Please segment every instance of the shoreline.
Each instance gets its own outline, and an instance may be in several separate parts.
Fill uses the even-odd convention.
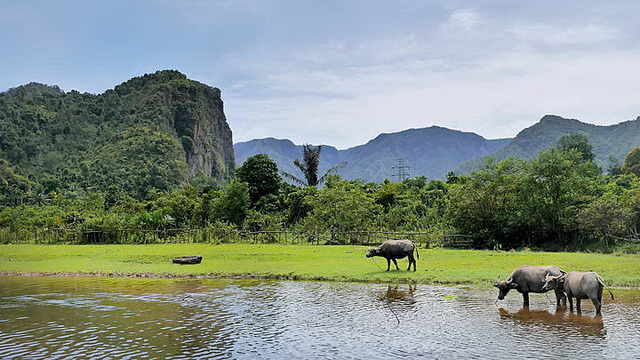
[[[99,272],[34,272],[0,271],[0,277],[89,277],[112,278],[145,278],[168,279],[247,279],[307,281],[343,282],[393,284],[395,283],[451,286],[460,285],[465,285],[472,286],[481,284],[468,282],[427,282],[414,279],[401,278],[384,280],[378,279],[372,279],[342,278],[336,279],[319,276],[306,276],[291,274],[254,274],[248,273],[240,274],[192,274],[158,273],[147,272],[143,273]]]
[[[296,275],[290,275],[276,274],[270,275],[248,274],[179,274],[137,273],[73,272],[20,272],[0,271],[0,277],[52,277],[71,278],[75,277],[92,278],[130,278],[175,279],[216,279],[239,280],[272,280],[297,281],[348,282],[370,284],[415,284],[437,286],[482,286],[486,283],[462,282],[426,282],[413,279],[399,278],[394,281],[375,279],[370,280],[360,279],[331,279],[323,277],[307,277]],[[607,286],[613,290],[640,290],[640,287],[626,286]]]

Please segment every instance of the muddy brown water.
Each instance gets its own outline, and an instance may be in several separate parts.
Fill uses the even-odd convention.
[[[436,358],[441,359],[590,358],[631,359],[640,357],[640,290],[614,290],[616,300],[605,299],[602,317],[595,317],[591,302],[583,302],[583,315],[556,310],[553,295],[532,294],[530,309],[523,309],[521,295],[512,293],[496,304],[497,291],[491,287],[462,287],[250,280],[190,279],[143,279],[27,277],[0,277],[0,358],[56,359],[61,358],[121,359],[168,358],[179,359],[208,358],[231,359],[379,359]]]

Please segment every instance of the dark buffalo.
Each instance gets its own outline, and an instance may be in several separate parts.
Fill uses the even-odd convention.
[[[576,309],[579,314],[581,311],[581,299],[591,299],[596,311],[597,316],[601,314],[603,288],[606,286],[602,278],[596,272],[570,272],[565,274],[559,275],[548,274],[543,280],[543,290],[558,289],[562,289],[566,294],[569,300],[570,310],[573,311],[573,303],[572,298],[576,297]],[[612,300],[615,300],[611,291],[607,288],[611,296]]]
[[[559,276],[566,273],[555,266],[534,266],[524,265],[515,269],[507,280],[499,281],[493,285],[499,289],[499,294],[498,299],[502,300],[512,288],[523,294],[523,306],[529,307],[529,293],[542,293],[549,290],[543,290],[543,284],[540,280],[549,274]],[[555,292],[558,307],[561,302],[566,306],[566,296],[562,290],[559,287]]]
[[[413,255],[413,251],[416,250],[416,255],[419,259],[417,248],[413,242],[405,239],[406,240],[388,240],[376,248],[370,248],[366,255],[367,258],[377,256],[386,258],[387,262],[387,270],[389,272],[391,260],[395,264],[397,271],[399,268],[396,259],[400,259],[408,257],[409,263],[407,270],[408,272],[410,270],[412,263],[414,271],[416,271],[416,261]]]

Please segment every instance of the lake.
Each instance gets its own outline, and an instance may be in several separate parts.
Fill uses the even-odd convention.
[[[601,318],[595,317],[591,301],[583,301],[583,315],[556,310],[554,294],[531,294],[531,309],[523,310],[521,294],[512,292],[496,304],[497,292],[489,283],[486,287],[371,284],[259,280],[179,279],[74,277],[0,277],[0,359],[23,358],[46,359],[71,358],[115,359],[171,358],[176,359],[210,358],[223,359],[379,359],[436,358],[440,359],[589,358],[634,359],[640,354],[640,290],[613,290],[617,300],[612,301],[606,292]]]

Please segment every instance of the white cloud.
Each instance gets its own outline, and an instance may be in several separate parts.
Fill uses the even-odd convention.
[[[475,132],[490,138],[511,137],[546,114],[556,114],[598,124],[610,124],[634,118],[640,113],[639,94],[633,81],[640,73],[640,52],[637,48],[626,49],[619,42],[626,36],[622,30],[604,23],[588,23],[582,18],[569,18],[546,23],[498,16],[485,10],[459,9],[451,12],[433,32],[425,33],[415,28],[405,33],[359,41],[334,40],[318,45],[310,44],[284,55],[281,62],[262,61],[260,65],[271,70],[268,76],[260,78],[259,85],[271,92],[266,96],[246,96],[241,93],[227,94],[228,108],[236,142],[267,136],[291,138],[294,142],[325,143],[343,148],[362,144],[380,133],[434,125]]]
[[[451,15],[448,22],[444,25],[449,27],[462,29],[466,31],[469,31],[482,24],[485,22],[481,16],[476,12],[470,9],[462,9],[458,10],[455,10]]]
[[[271,87],[289,94],[260,100],[237,97],[228,98],[230,120],[236,116],[240,121],[234,124],[236,141],[268,136],[286,137],[298,142],[325,143],[345,148],[363,143],[381,132],[399,131],[411,127],[422,127],[434,125],[475,132],[490,138],[514,136],[519,130],[531,125],[547,113],[579,118],[583,121],[602,124],[616,123],[636,116],[640,109],[637,99],[639,95],[633,80],[640,75],[640,54],[636,52],[619,52],[604,54],[545,54],[529,50],[505,53],[479,60],[469,67],[444,70],[436,63],[417,61],[359,68],[309,72],[302,71],[274,76],[269,79]]]
[[[585,24],[562,27],[563,26],[536,23],[538,24],[517,25],[509,29],[517,39],[528,43],[554,45],[585,45],[597,43],[601,43],[614,40],[622,34],[618,29],[596,24]]]

